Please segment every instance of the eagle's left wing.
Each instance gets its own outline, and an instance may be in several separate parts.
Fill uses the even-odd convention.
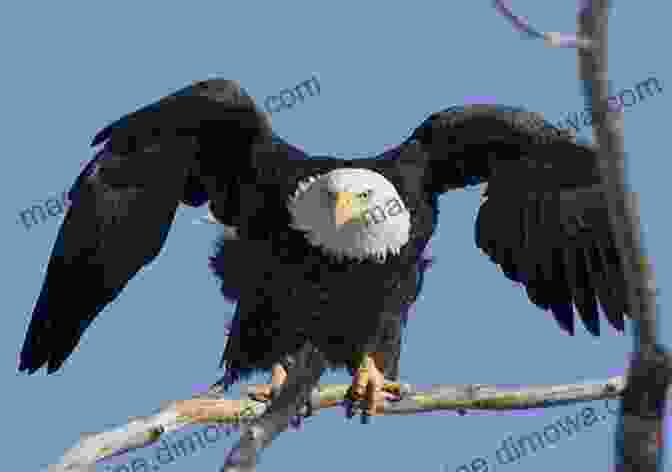
[[[455,107],[431,115],[401,146],[399,159],[415,162],[424,171],[423,184],[429,199],[449,190],[486,182],[488,187],[476,220],[475,242],[502,270],[507,278],[525,284],[530,301],[540,308],[550,309],[562,328],[574,334],[573,304],[590,334],[599,335],[598,301],[611,325],[621,332],[624,328],[624,314],[628,313],[625,297],[625,284],[620,258],[609,223],[604,185],[599,174],[597,150],[590,145],[577,143],[570,134],[547,123],[540,114],[501,105],[471,105]]]

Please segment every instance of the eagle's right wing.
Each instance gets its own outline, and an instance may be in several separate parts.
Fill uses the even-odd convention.
[[[60,229],[49,261],[42,289],[34,309],[21,354],[19,370],[31,373],[46,365],[48,374],[57,371],[76,347],[84,331],[105,306],[115,299],[133,276],[144,266],[152,262],[163,246],[180,201],[191,206],[200,206],[217,194],[220,208],[230,203],[235,207],[237,185],[235,180],[249,168],[255,144],[273,141],[268,116],[256,109],[253,101],[235,81],[210,80],[189,86],[119,120],[98,133],[91,145],[106,144],[77,179],[70,193],[71,204]]]

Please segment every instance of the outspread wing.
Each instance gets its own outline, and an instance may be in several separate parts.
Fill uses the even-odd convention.
[[[609,223],[605,190],[599,174],[597,150],[591,145],[577,143],[569,133],[546,122],[540,114],[498,105],[470,105],[450,108],[430,116],[401,146],[400,159],[416,160],[424,172],[425,189],[431,197],[450,190],[487,182],[487,189],[475,224],[475,242],[503,272],[509,279],[525,284],[529,300],[541,309],[550,309],[562,328],[574,334],[574,305],[588,332],[599,336],[598,304],[602,307],[610,324],[619,331],[624,330],[624,317],[628,312],[624,295],[625,284],[620,258]]]
[[[222,201],[236,196],[233,180],[241,166],[248,166],[255,142],[273,139],[267,116],[257,110],[253,101],[235,81],[211,80],[189,86],[119,120],[98,133],[92,146],[106,141],[104,147],[78,177],[70,193],[71,205],[60,229],[47,267],[46,276],[30,322],[20,357],[19,370],[31,373],[46,365],[48,373],[56,372],[74,350],[84,331],[105,306],[115,299],[134,275],[158,255],[165,241],[180,201],[191,206],[201,206],[215,190]]]

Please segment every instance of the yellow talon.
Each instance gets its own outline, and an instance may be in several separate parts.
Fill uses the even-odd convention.
[[[351,401],[366,400],[367,404],[367,415],[374,415],[381,407],[380,403],[382,399],[380,394],[383,389],[384,383],[384,379],[382,373],[379,369],[375,360],[378,356],[377,352],[372,354],[366,354],[362,357],[358,367],[353,377],[353,382],[349,390],[349,397]]]
[[[357,371],[356,378],[356,383],[355,387],[354,392],[357,396],[362,396],[366,393],[366,388],[369,382],[369,369],[360,367]]]
[[[402,390],[402,385],[399,383],[386,383],[383,387],[382,389],[383,391],[397,396],[401,396]]]

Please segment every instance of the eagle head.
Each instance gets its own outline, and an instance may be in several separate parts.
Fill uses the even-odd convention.
[[[328,173],[314,176],[300,182],[294,195],[289,199],[288,208],[292,217],[292,228],[305,232],[310,244],[321,247],[324,252],[337,258],[368,259],[384,262],[388,254],[398,254],[403,246],[408,242],[410,234],[410,215],[403,201],[393,184],[381,174],[372,170],[355,168],[340,168]]]

